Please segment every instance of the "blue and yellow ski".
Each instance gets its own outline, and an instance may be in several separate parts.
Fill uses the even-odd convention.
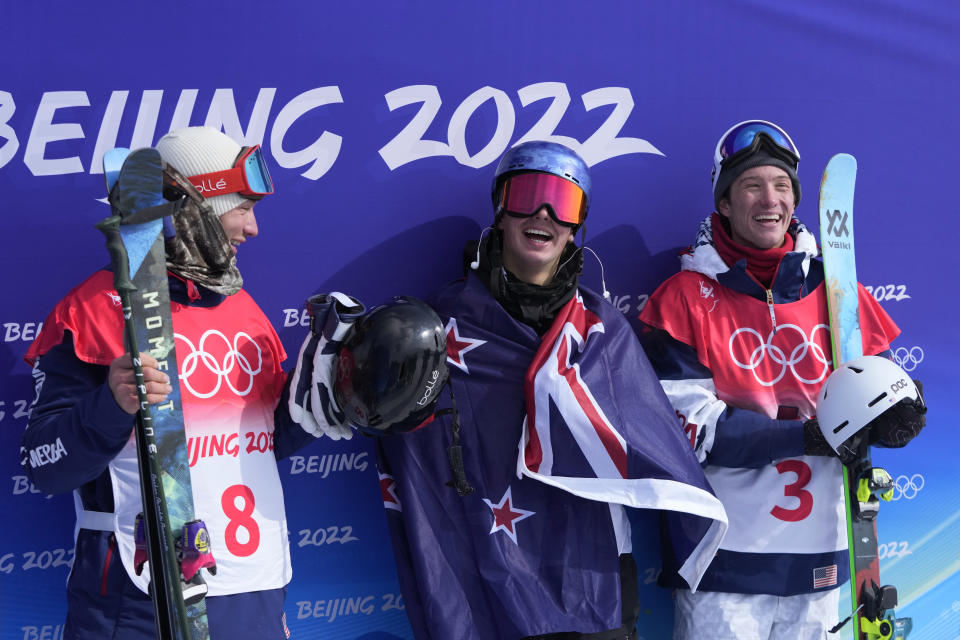
[[[893,609],[897,604],[897,592],[894,586],[880,586],[876,517],[880,499],[887,499],[892,488],[890,475],[882,469],[873,468],[869,446],[865,438],[858,447],[856,460],[844,466],[844,489],[847,523],[853,628],[855,640],[892,640],[896,631],[898,639],[904,638],[909,619],[895,619]],[[858,289],[855,257],[853,204],[857,165],[856,159],[850,154],[837,154],[829,161],[822,178],[819,205],[821,243],[826,281],[834,370],[845,362],[863,355],[858,303]],[[833,631],[846,624],[844,619]]]

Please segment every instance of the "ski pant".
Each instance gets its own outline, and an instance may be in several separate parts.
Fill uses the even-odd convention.
[[[128,577],[117,552],[112,532],[81,529],[77,538],[74,562],[67,584],[68,611],[63,640],[156,640],[153,606],[149,596],[138,589]],[[207,596],[206,601],[211,640],[285,640],[287,636],[283,608],[286,588],[219,596]]]
[[[675,619],[673,640],[701,640],[706,637],[721,640],[824,640],[831,637],[826,631],[838,622],[839,589],[792,596],[778,596],[762,594],[741,594],[717,592],[691,592],[678,589],[675,594]]]

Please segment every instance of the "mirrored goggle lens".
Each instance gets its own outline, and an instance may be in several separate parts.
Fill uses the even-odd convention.
[[[550,205],[552,215],[558,222],[573,226],[582,224],[586,216],[587,202],[586,197],[582,189],[572,182],[551,174],[541,173],[523,173],[508,178],[504,185],[501,198],[501,208],[508,212],[525,216],[531,216],[544,205]]]
[[[773,142],[795,156],[799,157],[799,153],[784,132],[778,128],[765,123],[755,122],[750,122],[742,125],[727,134],[720,146],[720,155],[724,160],[739,152],[752,146],[757,135],[761,133],[768,135]]]
[[[273,193],[273,187],[272,180],[265,162],[263,158],[260,146],[256,146],[242,156],[242,167],[248,188],[252,195],[268,195]]]

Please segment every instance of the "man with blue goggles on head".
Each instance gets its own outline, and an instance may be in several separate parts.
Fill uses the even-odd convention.
[[[815,238],[793,214],[801,195],[797,172],[800,155],[789,135],[776,125],[759,119],[738,123],[721,136],[714,151],[712,180],[715,211],[700,224],[694,246],[681,257],[681,270],[654,292],[641,314],[643,344],[691,443],[730,519],[730,528],[696,593],[686,590],[667,559],[660,583],[677,587],[674,640],[699,640],[706,637],[745,640],[823,640],[826,630],[838,621],[839,588],[849,577],[841,463],[822,435],[815,417],[817,393],[829,375],[831,351],[823,268]],[[899,329],[862,285],[858,293],[865,354],[886,354]],[[922,428],[922,413],[903,424],[875,425],[870,441],[901,447]]]

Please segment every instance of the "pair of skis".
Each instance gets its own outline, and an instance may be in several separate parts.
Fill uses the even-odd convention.
[[[892,611],[897,603],[896,587],[880,584],[876,518],[880,499],[889,500],[893,489],[892,477],[885,470],[873,467],[869,446],[863,438],[857,450],[857,459],[845,465],[843,471],[851,583],[851,594],[854,640],[904,640],[912,625],[910,618],[897,619]],[[845,362],[863,355],[859,317],[853,222],[853,201],[857,164],[855,158],[848,154],[838,154],[828,162],[821,184],[819,206],[821,241],[826,280],[834,369],[838,368]],[[835,632],[847,622],[847,618],[830,631]]]
[[[134,559],[138,575],[145,561],[149,563],[150,583],[158,637],[164,640],[205,640],[209,638],[204,597],[207,588],[199,570],[202,566],[215,573],[207,531],[202,522],[195,519],[171,315],[164,245],[163,219],[176,211],[180,203],[164,201],[160,153],[149,147],[131,152],[126,149],[113,149],[104,155],[104,172],[112,215],[95,225],[104,233],[124,317],[124,340],[127,351],[132,355],[140,405],[136,419],[135,432],[143,510],[135,525],[137,547]],[[172,390],[165,403],[148,406],[139,353],[148,352],[169,376]]]

